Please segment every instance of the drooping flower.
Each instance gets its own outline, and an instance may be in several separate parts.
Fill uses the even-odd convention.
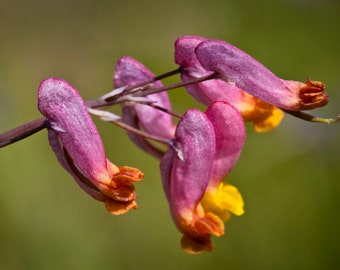
[[[136,195],[133,183],[141,180],[144,174],[137,169],[126,166],[118,167],[109,161],[106,157],[102,141],[97,129],[88,113],[84,102],[77,90],[65,81],[61,79],[50,78],[43,81],[39,87],[38,98],[38,107],[40,112],[46,117],[49,122],[48,133],[49,142],[59,161],[64,168],[71,174],[82,189],[95,199],[104,202],[108,211],[117,215],[122,214],[133,208],[137,208],[136,200]]]
[[[321,82],[308,80],[304,83],[284,80],[278,77],[263,65],[246,53],[224,41],[216,40],[206,40],[198,44],[195,50],[196,57],[201,64],[206,70],[214,72],[218,74],[219,78],[242,89],[252,96],[286,110],[295,111],[308,110],[323,106],[328,103],[328,96],[325,92],[325,86]]]
[[[231,84],[219,79],[213,79],[195,84],[185,86],[188,93],[198,101],[206,105],[210,105],[212,102],[220,100],[228,102],[238,109],[242,115],[245,121],[253,122],[255,131],[261,132],[270,130],[278,125],[281,121],[284,115],[282,111],[276,107],[252,96],[248,94],[233,84]],[[181,78],[183,82],[189,81],[193,79],[205,76],[214,73],[209,71],[202,67],[195,54],[195,49],[201,42],[209,40],[205,38],[196,36],[184,36],[177,39],[175,43],[175,62],[181,66]]]
[[[150,134],[165,139],[173,139],[175,128],[171,115],[165,112],[148,105],[134,102],[123,102],[123,118],[124,122],[135,128],[144,130]],[[135,85],[152,79],[156,76],[142,64],[136,60],[125,55],[124,57],[120,58],[116,65],[114,75],[114,84],[115,88]],[[149,153],[159,158],[165,153],[143,138],[133,133],[128,132],[129,137],[140,147]],[[171,111],[171,105],[168,94],[166,91],[146,96],[155,105],[166,110]],[[161,81],[157,81],[149,84],[148,87],[163,87]]]
[[[197,109],[189,109],[182,117],[177,126],[174,143],[175,148],[169,148],[162,159],[160,166],[163,185],[169,204],[170,212],[177,227],[183,234],[181,242],[183,248],[186,252],[195,254],[212,250],[211,236],[222,236],[224,232],[224,222],[230,218],[230,213],[237,215],[243,215],[243,199],[239,192],[234,186],[223,182],[223,180],[235,164],[241,152],[245,138],[245,129],[242,117],[236,109],[226,102],[215,102],[209,106],[205,114]]]

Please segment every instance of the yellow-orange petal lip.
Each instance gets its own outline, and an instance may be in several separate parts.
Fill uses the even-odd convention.
[[[120,176],[124,179],[129,182],[136,182],[141,181],[144,176],[144,175],[139,169],[127,166],[121,166],[123,167],[119,167],[120,172]]]
[[[242,90],[242,95],[238,102],[234,106],[239,110],[243,117],[244,121],[253,123],[254,130],[257,132],[264,132],[269,131],[273,129],[279,125],[283,118],[284,114],[282,110],[275,106],[252,96]]]
[[[124,214],[130,210],[131,209],[136,209],[138,208],[137,203],[133,200],[134,201],[124,202],[119,202],[110,198],[107,198],[105,202],[105,206],[107,210],[107,211],[114,215],[120,215]]]
[[[223,235],[224,233],[224,225],[223,221],[219,217],[212,213],[206,213],[204,217],[200,218],[197,219],[194,224],[194,233],[198,235],[197,239],[200,236],[208,235],[213,235],[218,237]]]
[[[123,185],[135,182],[137,182],[141,181],[144,176],[144,175],[139,169],[127,166],[121,166],[123,167],[119,167],[119,171],[115,173],[112,177],[111,186],[115,188],[116,188]]]
[[[237,216],[244,215],[244,202],[241,194],[236,187],[229,184],[221,182],[218,187],[207,192],[204,196],[201,202],[205,211],[212,213],[219,217],[224,221],[228,220],[230,217],[230,212]]]
[[[284,112],[275,106],[264,102],[257,102],[252,120],[254,129],[257,132],[266,132],[271,130],[277,127],[281,122],[284,116]]]
[[[200,254],[207,251],[211,252],[214,248],[213,244],[211,242],[210,237],[208,237],[204,239],[200,239],[194,238],[186,234],[184,234],[181,240],[181,245],[184,251],[190,254]]]
[[[115,200],[120,202],[124,202],[133,201],[137,197],[134,186],[131,184],[124,184],[119,187],[115,188],[113,188],[101,189],[102,193],[111,198]]]
[[[108,185],[103,185],[100,189],[103,194],[107,197],[105,203],[107,210],[114,215],[118,215],[122,214],[126,212],[132,208],[137,208],[137,205],[135,201],[137,197],[133,183],[141,180],[144,175],[139,169],[126,166],[118,167],[108,161],[107,164],[108,170],[111,174],[111,181]]]
[[[278,108],[274,106],[273,107],[271,113],[272,114],[265,119],[261,121],[256,121],[253,122],[254,126],[254,130],[257,132],[266,132],[271,130],[277,127],[281,122],[284,116],[284,115],[283,111]]]

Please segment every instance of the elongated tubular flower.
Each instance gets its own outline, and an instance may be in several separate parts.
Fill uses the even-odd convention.
[[[221,182],[235,164],[242,149],[245,137],[245,129],[242,117],[236,109],[226,102],[216,102],[209,106],[206,113],[193,109],[188,110],[182,117],[177,126],[174,143],[177,149],[169,148],[162,159],[160,166],[163,185],[169,204],[170,211],[177,227],[183,234],[181,243],[184,250],[194,254],[213,250],[213,245],[210,239],[212,235],[219,236],[224,235],[224,221],[228,220],[231,212],[237,215],[243,214],[243,199],[236,188],[226,183]]]
[[[43,81],[39,87],[38,98],[38,107],[40,112],[46,117],[49,122],[48,135],[50,144],[58,159],[62,166],[71,174],[82,189],[95,199],[104,202],[108,211],[117,215],[122,214],[133,208],[137,208],[136,200],[136,194],[132,183],[141,180],[144,175],[138,169],[126,166],[118,167],[109,161],[106,157],[103,145],[99,133],[90,116],[83,100],[76,90],[64,80],[55,78],[50,78]]]
[[[209,105],[213,102],[219,100],[227,101],[239,110],[245,121],[253,122],[254,128],[257,132],[261,132],[270,130],[278,125],[281,121],[284,115],[281,110],[274,106],[258,99],[246,93],[236,86],[219,79],[214,79],[186,86],[186,91],[198,101],[206,105]],[[202,67],[195,54],[195,48],[202,42],[207,40],[206,38],[195,36],[184,36],[177,39],[175,43],[175,62],[181,66],[181,79],[185,82],[195,78],[205,76],[214,72],[208,71]]]
[[[264,101],[284,109],[294,111],[307,110],[326,105],[328,102],[328,97],[325,91],[325,86],[320,82],[308,80],[306,83],[287,81],[279,78],[268,69],[256,60],[241,50],[223,41],[217,40],[207,40],[202,42],[196,47],[195,52],[198,60],[205,69],[217,73],[221,79],[233,84],[250,94]]]
[[[145,104],[141,104],[134,102],[124,102],[123,107],[123,118],[124,122],[138,129],[142,129],[152,135],[154,135],[164,139],[172,139],[174,136],[175,127],[171,115],[165,112]],[[114,77],[114,87],[119,88],[119,87],[135,85],[136,84],[147,81],[155,77],[155,75],[142,64],[136,60],[128,56],[124,56],[118,60],[115,68]],[[159,158],[165,153],[159,149],[145,139],[130,132],[127,133],[133,142],[147,152]],[[147,98],[151,100],[153,104],[171,112],[171,105],[167,91],[154,94],[148,95]],[[163,87],[162,83],[159,80],[147,86],[150,87]]]

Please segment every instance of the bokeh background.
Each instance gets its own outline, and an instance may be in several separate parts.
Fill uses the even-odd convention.
[[[253,133],[251,125],[247,126],[247,141],[239,162],[227,179],[243,193],[246,205],[246,215],[232,218],[227,224],[225,237],[212,239],[216,246],[214,252],[195,256],[184,253],[179,246],[180,235],[172,222],[161,186],[157,160],[134,147],[123,131],[109,124],[95,120],[102,135],[109,158],[119,165],[137,166],[146,173],[145,179],[137,187],[139,209],[120,217],[110,216],[101,203],[94,201],[78,187],[70,176],[60,167],[48,145],[45,131],[0,150],[0,269],[164,269],[335,269],[340,266],[340,178],[339,158],[340,154],[340,126],[309,123],[286,115],[282,124],[272,132],[261,134]],[[173,60],[173,42],[180,35],[199,35],[228,41],[254,56],[282,78],[303,81],[308,77],[325,82],[330,98],[329,106],[312,112],[320,116],[332,117],[340,113],[340,1],[325,0],[193,1],[146,1],[32,0],[0,0],[0,132],[39,117],[37,106],[37,88],[43,79],[51,76],[64,78],[77,88],[85,99],[95,98],[112,89],[112,75],[115,63],[122,55],[129,55],[141,61],[157,74],[177,68]],[[189,98],[181,88],[171,92],[174,110],[182,113],[187,107],[200,106]]]

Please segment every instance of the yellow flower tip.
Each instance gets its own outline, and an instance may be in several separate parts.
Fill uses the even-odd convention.
[[[253,96],[246,93],[247,92],[242,92],[242,98],[236,107],[237,107],[246,122],[253,122],[255,132],[264,132],[269,131],[278,126],[284,116],[284,114],[280,109],[275,106],[258,99]]]
[[[125,202],[121,202],[114,200],[110,198],[107,198],[105,201],[105,206],[108,212],[109,212],[114,215],[120,215],[124,214],[130,210],[131,209],[137,209],[138,207],[137,203],[133,200],[134,201]]]
[[[244,214],[244,202],[242,196],[237,188],[227,183],[220,183],[218,187],[214,189],[207,191],[204,196],[201,203],[206,213],[208,212],[212,213],[220,218],[221,220],[226,221],[231,218],[230,212],[237,216]]]
[[[220,183],[216,188],[212,188],[207,191],[201,201],[197,206],[195,211],[190,214],[183,211],[180,217],[177,221],[177,225],[180,231],[184,234],[181,241],[182,248],[188,253],[193,254],[199,254],[204,252],[213,250],[213,245],[211,242],[211,236],[219,237],[224,235],[224,222],[228,220],[232,213],[238,216],[244,214],[244,203],[241,195],[237,188],[227,183]]]
[[[253,96],[254,101],[254,105],[246,110],[242,111],[242,113],[244,120],[249,122],[253,122],[255,132],[264,132],[269,131],[273,129],[279,125],[285,114],[280,109],[273,105],[267,103],[254,97]]]
[[[194,238],[186,234],[184,234],[181,240],[181,245],[184,251],[190,254],[196,254],[194,255],[200,254],[207,251],[211,252],[214,248],[214,247],[210,240],[210,237],[203,239]]]
[[[283,111],[278,108],[274,106],[272,106],[271,113],[268,117],[264,119],[260,119],[257,121],[253,121],[254,126],[254,130],[257,132],[266,132],[271,130],[277,127],[281,122],[284,116],[284,115]]]

